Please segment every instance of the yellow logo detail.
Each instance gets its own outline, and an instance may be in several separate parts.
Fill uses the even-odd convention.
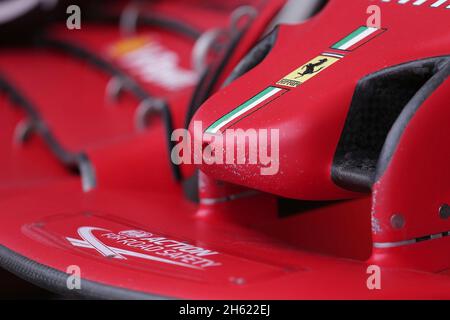
[[[279,85],[291,87],[296,87],[314,77],[327,68],[335,63],[341,59],[334,57],[322,55],[321,55],[311,60],[297,69],[287,75],[276,83]]]
[[[112,46],[110,52],[111,56],[115,58],[120,57],[128,53],[136,50],[140,48],[149,43],[150,43],[150,37],[146,36],[137,36],[135,37],[129,38],[118,42]]]

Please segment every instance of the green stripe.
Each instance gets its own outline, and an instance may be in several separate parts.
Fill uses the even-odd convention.
[[[249,100],[239,106],[213,123],[205,132],[209,132],[216,128],[220,126],[222,122],[226,121],[231,117],[254,102],[262,97],[277,88],[273,87],[269,87],[264,90]]]
[[[365,26],[361,26],[356,30],[346,37],[332,46],[333,49],[337,49],[339,48],[348,42],[352,39],[357,36],[369,28]]]

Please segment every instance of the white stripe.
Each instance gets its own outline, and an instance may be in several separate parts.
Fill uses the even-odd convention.
[[[322,53],[323,56],[328,56],[338,58],[343,58],[344,56],[342,55],[330,53]]]
[[[418,0],[414,2],[413,5],[418,6],[423,4],[428,0]]]
[[[87,242],[83,240],[73,238],[69,237],[66,237],[67,240],[73,245],[79,247],[90,248],[94,249],[94,247],[92,245]]]
[[[438,7],[445,3],[447,0],[439,0],[437,1],[430,6],[432,7]]]
[[[260,194],[258,191],[254,190],[250,190],[237,194],[233,194],[225,197],[217,198],[204,198],[200,199],[200,203],[203,204],[209,205],[226,202],[237,200],[247,197],[255,196]]]
[[[411,0],[399,0],[398,3],[401,4],[405,4],[409,2]]]
[[[422,242],[423,241],[417,241],[418,237],[414,239],[406,240],[395,242],[374,242],[373,245],[374,248],[390,248],[402,246],[409,245]],[[430,239],[422,240],[426,241],[438,239],[446,237],[442,234],[444,233],[436,233],[438,234],[434,234],[430,235]]]
[[[377,28],[369,27],[367,27],[369,28],[357,36],[350,40],[346,43],[342,45],[339,49],[344,50],[348,49],[349,48],[355,44],[361,41],[372,34],[378,30]]]
[[[245,113],[258,105],[269,98],[277,93],[283,89],[278,88],[274,88],[273,90],[269,92],[265,95],[252,103],[245,108],[241,110],[235,114],[231,117],[221,123],[221,124],[209,131],[211,133],[216,133],[223,127],[241,115]]]
[[[411,239],[413,240],[408,240],[396,242],[374,242],[373,245],[374,248],[390,248],[408,245],[417,243],[415,239]]]
[[[431,235],[431,239],[430,240],[442,238],[443,237],[442,233],[437,234]]]

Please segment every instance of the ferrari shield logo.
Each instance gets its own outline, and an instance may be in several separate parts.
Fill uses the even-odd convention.
[[[314,77],[324,70],[340,60],[343,56],[335,54],[328,54],[324,53],[311,60],[297,69],[293,71],[282,79],[277,82],[278,85],[290,87],[296,87]]]

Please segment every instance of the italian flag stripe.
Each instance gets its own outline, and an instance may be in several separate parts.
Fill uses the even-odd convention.
[[[344,50],[351,50],[359,46],[363,42],[374,36],[383,30],[376,28],[372,27],[362,26],[357,29],[350,34],[349,35],[332,46],[333,49]]]
[[[271,86],[262,91],[249,100],[245,102],[227,114],[223,116],[212,124],[211,126],[207,128],[206,133],[214,134],[220,131],[224,127],[231,122],[237,118],[251,110],[268,102],[271,101],[282,94],[282,93],[287,90],[276,87]]]

